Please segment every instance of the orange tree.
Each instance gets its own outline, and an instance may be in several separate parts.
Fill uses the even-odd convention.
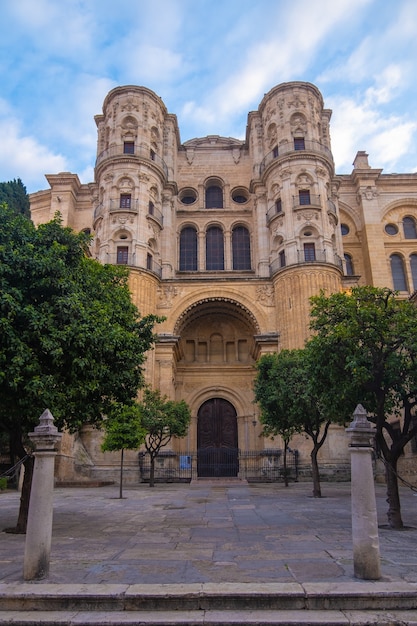
[[[130,297],[127,269],[118,266],[102,265],[86,256],[89,241],[84,234],[76,234],[71,229],[62,227],[58,218],[37,228],[24,216],[16,215],[4,205],[0,205],[0,432],[9,439],[12,456],[25,460],[25,480],[16,532],[25,532],[32,463],[27,435],[38,423],[39,417],[46,407],[52,411],[57,426],[74,432],[84,423],[100,426],[104,415],[109,414],[115,403],[128,404],[135,399],[139,388],[143,386],[142,365],[154,341],[153,328],[159,318],[152,315],[141,318]]]
[[[139,407],[141,416],[141,424],[146,433],[144,444],[149,455],[151,464],[150,469],[150,481],[149,486],[154,488],[155,474],[155,460],[160,452],[161,448],[166,446],[171,441],[172,437],[182,437],[186,435],[191,417],[189,408],[185,401],[173,401],[162,395],[158,389],[153,390],[148,387],[144,389],[142,402],[139,403]]]
[[[310,351],[306,348],[297,350],[284,350],[280,352],[263,355],[256,364],[257,374],[254,387],[255,399],[259,404],[261,409],[261,420],[264,426],[264,434],[269,435],[280,435],[284,442],[284,476],[286,472],[286,454],[289,442],[293,435],[297,433],[303,433],[311,439],[313,445],[310,453],[313,484],[313,497],[321,497],[321,488],[318,461],[318,454],[326,439],[329,427],[332,422],[341,422],[347,417],[341,410],[335,410],[334,404],[326,403],[327,395],[320,393],[314,381]]]
[[[326,296],[322,293],[312,298],[311,326],[315,334],[308,343],[314,365],[313,377],[317,386],[329,403],[339,406],[345,405],[350,414],[358,402],[362,403],[368,412],[368,419],[375,424],[377,449],[385,463],[388,507],[388,523],[393,528],[403,528],[398,485],[397,464],[406,444],[417,435],[417,422],[413,416],[417,400],[417,308],[409,301],[399,300],[394,292],[389,289],[366,286],[353,288],[350,293],[342,292]]]

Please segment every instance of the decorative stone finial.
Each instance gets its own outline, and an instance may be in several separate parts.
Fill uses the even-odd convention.
[[[351,438],[351,446],[366,447],[370,447],[373,438],[375,434],[375,429],[371,422],[367,418],[367,413],[364,407],[360,404],[358,404],[353,414],[354,419],[346,430],[346,432],[350,434]]]
[[[34,432],[28,434],[29,438],[35,443],[36,449],[53,449],[56,442],[62,438],[62,433],[59,433],[57,427],[53,426],[54,419],[49,409],[46,409],[40,417],[39,420],[39,425],[34,428]]]

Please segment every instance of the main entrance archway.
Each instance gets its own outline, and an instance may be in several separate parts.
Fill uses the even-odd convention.
[[[197,472],[199,477],[232,477],[238,475],[238,439],[236,410],[230,402],[221,398],[213,398],[203,403],[198,411],[197,434]]]

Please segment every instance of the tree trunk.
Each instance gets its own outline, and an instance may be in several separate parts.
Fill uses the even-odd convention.
[[[289,485],[287,467],[287,456],[288,444],[285,440],[284,445],[284,452],[283,465],[284,479],[284,483],[287,488]]]
[[[387,513],[389,526],[393,529],[399,529],[403,528],[403,524],[401,515],[401,511],[397,473],[397,458],[387,460],[385,465],[386,473],[387,493],[388,511]]]
[[[27,525],[28,514],[33,472],[34,462],[34,456],[29,456],[24,462],[24,475],[21,494],[18,518],[16,527],[5,529],[5,532],[19,534],[25,534]]]
[[[313,497],[321,497],[321,490],[320,477],[318,463],[317,458],[319,449],[314,446],[311,452],[312,475],[313,483]]]
[[[153,456],[151,456],[150,463],[150,480],[149,485],[150,487],[154,487],[155,466],[155,457]]]
[[[123,497],[123,466],[124,454],[124,450],[122,447],[121,451],[121,455],[120,472],[120,479],[119,494],[119,498],[122,499]]]

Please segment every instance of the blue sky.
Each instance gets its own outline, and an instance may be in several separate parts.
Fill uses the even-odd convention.
[[[257,108],[264,94],[277,84],[294,80],[309,81],[320,87],[327,108],[332,108],[331,135],[337,173],[350,173],[357,150],[367,150],[371,167],[383,168],[384,172],[417,172],[417,0],[29,0],[0,0],[1,30],[0,57],[0,181],[21,177],[29,192],[49,187],[43,174],[70,171],[78,174],[82,182],[92,182],[96,147],[96,128],[93,116],[102,112],[102,102],[110,89],[123,84],[143,85],[155,91],[178,119],[182,141],[211,134],[244,138],[248,112]]]

